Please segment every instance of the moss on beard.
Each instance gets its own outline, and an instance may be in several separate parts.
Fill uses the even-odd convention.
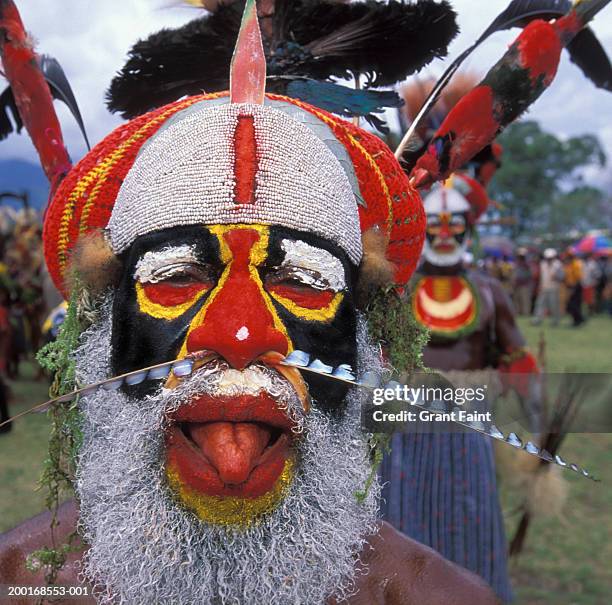
[[[380,288],[372,294],[365,310],[369,333],[374,342],[380,342],[384,352],[392,368],[400,375],[417,371],[426,371],[422,358],[422,352],[429,339],[429,332],[417,323],[412,313],[412,295],[402,297],[394,286]]]
[[[406,297],[400,295],[395,286],[380,287],[371,294],[365,309],[369,334],[373,341],[381,344],[384,353],[395,374],[403,376],[420,371],[426,371],[422,358],[422,352],[429,339],[429,332],[417,323],[412,312],[412,294]],[[375,478],[385,453],[390,451],[391,434],[373,433],[369,440],[371,451],[371,471],[363,490],[355,494],[358,502],[364,501]]]
[[[55,544],[54,529],[57,523],[57,511],[64,496],[74,496],[73,485],[77,457],[82,441],[81,423],[82,419],[77,399],[69,402],[55,404],[49,407],[48,415],[51,420],[48,453],[39,482],[40,489],[46,491],[45,504],[52,515],[51,524],[51,545],[33,552],[27,557],[26,568],[31,571],[44,570],[45,581],[49,585],[53,585],[69,554],[75,547],[77,532],[72,533],[65,544]],[[55,340],[41,348],[36,357],[41,367],[53,375],[53,381],[48,394],[52,398],[58,397],[76,389],[76,364],[74,356],[82,332],[91,321],[94,306],[86,290],[75,282],[64,321]]]
[[[369,334],[374,342],[380,342],[393,369],[400,374],[423,371],[422,351],[429,337],[427,331],[416,323],[412,314],[410,300],[400,296],[394,287],[381,287],[372,294],[365,309]],[[55,528],[57,510],[64,494],[74,495],[72,484],[74,478],[77,457],[82,441],[81,425],[82,419],[76,400],[65,404],[55,404],[49,411],[51,426],[48,455],[40,481],[41,487],[47,491],[46,506],[52,513],[51,532]],[[74,353],[79,343],[81,334],[91,323],[96,314],[96,305],[87,292],[76,282],[73,289],[65,320],[55,341],[43,347],[37,355],[37,359],[42,367],[54,375],[54,380],[50,390],[50,397],[58,397],[76,388],[76,365]],[[75,531],[64,544],[48,546],[30,554],[26,566],[30,571],[44,570],[46,583],[54,584],[71,551],[77,535]],[[371,471],[362,489],[354,495],[361,505],[365,502],[385,452],[389,450],[390,434],[373,434],[369,441],[371,452]]]

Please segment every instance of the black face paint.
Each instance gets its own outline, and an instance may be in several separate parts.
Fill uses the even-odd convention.
[[[469,229],[468,212],[459,212],[455,213],[450,213],[448,220],[447,228],[449,232],[449,236],[456,242],[457,246],[461,246],[469,233]],[[427,214],[427,219],[426,238],[430,245],[433,245],[434,240],[438,239],[443,228],[443,222],[439,214]]]
[[[139,237],[122,257],[125,269],[115,297],[113,313],[112,362],[114,372],[118,374],[165,361],[178,357],[194,319],[210,297],[217,294],[221,287],[219,281],[226,268],[223,262],[218,237],[202,225],[172,228]],[[312,234],[279,227],[269,227],[266,260],[256,267],[266,298],[295,348],[306,351],[330,365],[351,364],[355,369],[357,358],[356,331],[356,313],[354,299],[356,268],[340,248],[328,241]],[[283,240],[298,240],[331,253],[344,267],[347,287],[335,314],[327,321],[310,320],[294,315],[291,311],[268,295],[265,285],[293,278],[280,268],[286,255],[281,245]],[[138,263],[147,252],[158,252],[170,247],[191,247],[195,261],[187,270],[180,269],[170,280],[187,280],[189,285],[201,279],[211,283],[199,299],[181,313],[172,313],[170,318],[154,317],[138,303],[135,274]],[[327,410],[338,409],[348,389],[340,383],[305,373],[305,378],[315,405]],[[125,388],[135,396],[141,397],[154,391],[159,383],[145,383]],[[243,305],[233,305],[234,313],[246,312],[248,301]],[[160,281],[164,283],[164,276],[172,271],[160,270]],[[301,284],[301,288],[307,293],[308,286]]]

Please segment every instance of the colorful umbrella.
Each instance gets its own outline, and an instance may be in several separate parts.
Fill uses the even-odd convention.
[[[603,255],[612,254],[612,242],[606,237],[602,235],[588,235],[585,237],[572,247],[573,252],[579,254],[590,254]]]
[[[483,253],[487,256],[492,256],[497,258],[501,258],[505,256],[512,257],[514,252],[514,244],[509,238],[499,235],[492,235],[481,238],[480,243]]]

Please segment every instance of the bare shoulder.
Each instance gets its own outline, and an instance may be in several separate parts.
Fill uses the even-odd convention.
[[[49,512],[44,512],[24,522],[15,528],[0,535],[0,584],[26,586],[45,586],[44,572],[31,572],[26,569],[26,562],[28,555],[37,550],[52,545],[50,529],[51,517]],[[71,500],[60,506],[57,517],[58,524],[55,531],[55,538],[56,544],[63,544],[76,528],[78,513],[75,502]],[[72,586],[79,585],[77,564],[81,554],[82,550],[69,554],[67,562],[55,583],[60,586]],[[85,600],[77,601],[84,604],[90,602]],[[84,550],[83,544],[77,543],[76,547],[82,546]],[[14,605],[18,605],[21,601],[16,600]],[[32,602],[24,599],[24,603]],[[73,599],[71,603],[78,603]]]
[[[362,556],[362,560],[368,567],[368,573],[360,579],[358,593],[347,602],[351,605],[379,604],[391,605],[496,605],[498,601],[489,586],[479,577],[447,560],[435,551],[407,537],[388,524],[383,522],[378,534],[372,537]]]

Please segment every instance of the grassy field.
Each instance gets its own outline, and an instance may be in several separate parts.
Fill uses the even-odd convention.
[[[562,447],[562,454],[569,460],[574,461],[589,469],[601,479],[601,483],[594,483],[567,472],[562,473],[569,483],[569,497],[561,517],[537,519],[533,522],[523,554],[511,563],[511,572],[519,603],[527,605],[606,605],[612,602],[612,539],[612,434],[570,434]],[[605,317],[594,317],[583,327],[576,329],[568,327],[533,327],[524,319],[519,322],[532,350],[536,350],[543,331],[546,346],[547,371],[552,372],[570,371],[579,372],[612,372],[612,319]],[[518,519],[510,514],[517,501],[511,482],[502,476],[501,498],[507,521],[508,536],[513,535]]]
[[[568,472],[563,473],[570,485],[569,499],[561,517],[536,519],[532,525],[525,550],[519,559],[512,562],[511,571],[517,595],[517,603],[524,605],[604,605],[612,602],[612,539],[612,434],[607,434],[569,435],[561,451],[566,457],[590,469],[602,479],[602,483],[593,483]],[[33,414],[16,422],[11,433],[0,436],[0,532],[43,510],[43,495],[36,490],[38,476],[45,456],[48,422],[45,415]],[[521,319],[521,326],[531,347],[535,352],[543,331],[546,343],[547,371],[608,372],[612,370],[611,340],[612,334],[612,319],[600,317],[591,320],[582,328],[534,328]],[[10,385],[13,391],[12,415],[46,398],[46,383],[32,381],[33,371],[32,366],[24,366],[23,379]],[[501,499],[507,518],[508,535],[513,534],[518,518],[511,514],[518,501],[510,480],[502,476]]]
[[[9,433],[0,434],[0,532],[15,526],[19,522],[42,511],[44,507],[44,494],[36,488],[47,449],[49,422],[46,415],[34,413],[16,421]],[[15,415],[37,403],[45,401],[48,397],[48,382],[34,380],[34,366],[30,363],[21,364],[21,380],[11,382],[12,399],[9,405],[10,414]]]

